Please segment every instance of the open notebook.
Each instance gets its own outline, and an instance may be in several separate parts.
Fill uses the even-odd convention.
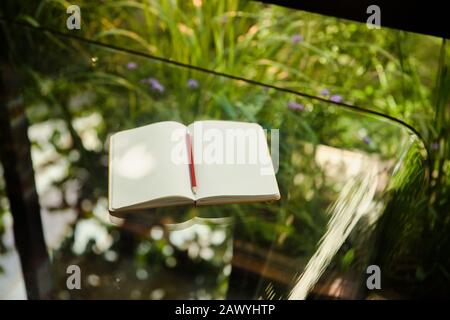
[[[264,131],[258,124],[252,123],[225,121],[198,121],[188,126],[172,121],[166,121],[119,132],[111,136],[109,150],[109,210],[113,215],[132,210],[193,203],[204,205],[274,200],[280,199],[280,195]],[[196,190],[192,189],[191,153],[193,157],[192,165],[195,170]],[[192,143],[187,143],[185,138],[188,134]]]

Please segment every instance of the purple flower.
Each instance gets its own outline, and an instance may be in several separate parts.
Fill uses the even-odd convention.
[[[325,88],[326,89],[322,89],[320,92],[320,95],[323,96],[327,96],[331,93],[330,92],[329,90]]]
[[[287,104],[288,108],[292,110],[304,110],[305,108],[306,107],[302,104],[298,103],[294,101],[289,101]]]
[[[137,69],[137,65],[138,66],[136,62],[130,61],[132,62],[128,62],[126,66],[128,70],[133,70]]]
[[[364,143],[368,145],[371,144],[372,140],[371,141],[370,137],[366,136],[364,136],[362,140],[363,140]]]
[[[160,93],[162,93],[165,91],[165,87],[156,79],[154,78],[149,78],[141,80],[142,83],[145,83],[150,84],[151,89]]]
[[[292,36],[291,40],[292,44],[296,44],[302,41],[303,39],[303,38],[300,34],[296,34]]]
[[[330,98],[331,101],[339,103],[340,102],[342,102],[342,97],[340,95],[334,94],[336,95],[332,95]]]
[[[431,145],[431,149],[435,151],[439,150],[439,143],[437,142],[433,142]]]
[[[189,79],[187,83],[187,86],[191,89],[197,89],[199,86],[199,84],[197,80],[193,79]]]

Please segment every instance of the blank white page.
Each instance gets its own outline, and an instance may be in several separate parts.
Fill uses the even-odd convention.
[[[166,121],[120,132],[113,135],[110,142],[110,184],[109,195],[111,211],[127,207],[134,206],[158,199],[177,197],[192,198],[189,173],[186,163],[177,163],[173,161],[173,153],[175,149],[186,148],[184,137],[173,141],[172,136],[176,130],[186,132],[186,127],[181,123]]]
[[[196,199],[213,198],[223,198],[216,199],[217,203],[236,202],[245,201],[244,197],[250,200],[279,199],[279,191],[264,132],[260,125],[253,123],[226,121],[199,121],[187,126],[193,137],[195,170],[197,179],[197,190]]]

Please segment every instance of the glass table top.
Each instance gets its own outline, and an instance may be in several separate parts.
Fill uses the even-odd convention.
[[[395,121],[334,103],[330,97],[316,98],[270,86],[173,63],[60,35],[17,28],[13,32],[24,37],[23,47],[34,52],[17,62],[16,68],[23,76],[22,96],[30,124],[28,135],[32,143],[32,156],[45,238],[51,262],[51,296],[60,299],[100,298],[147,299],[269,299],[370,298],[372,294],[366,288],[366,268],[381,251],[376,236],[383,222],[382,215],[391,188],[406,177],[404,163],[425,157],[420,140],[410,129]],[[257,122],[270,133],[279,130],[279,167],[276,175],[281,195],[281,201],[234,205],[168,207],[149,210],[144,217],[131,217],[118,224],[111,223],[108,211],[108,137],[115,132],[160,121],[173,120],[187,124],[202,119],[213,119]],[[82,273],[82,290],[68,290],[66,283],[69,265],[78,265]],[[269,146],[277,147],[269,134]]]

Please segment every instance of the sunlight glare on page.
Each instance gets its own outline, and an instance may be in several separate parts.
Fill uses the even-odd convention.
[[[125,153],[118,161],[118,171],[121,176],[131,179],[138,179],[146,175],[154,169],[155,165],[155,159],[144,144],[140,144],[133,146],[128,150]]]

